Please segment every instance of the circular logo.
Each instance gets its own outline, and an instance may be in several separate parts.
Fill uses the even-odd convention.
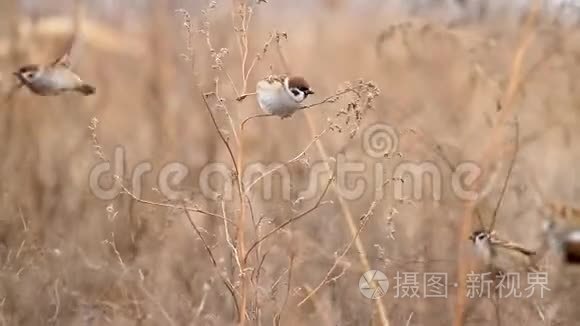
[[[378,158],[385,157],[385,155],[391,154],[397,151],[399,144],[399,139],[395,128],[387,124],[377,123],[365,129],[362,138],[362,146],[366,154],[373,158]]]
[[[374,270],[369,270],[363,274],[359,280],[359,289],[362,295],[370,299],[378,299],[385,295],[389,287],[389,282],[385,274],[380,271]]]

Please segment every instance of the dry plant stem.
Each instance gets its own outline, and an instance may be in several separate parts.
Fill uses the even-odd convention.
[[[236,238],[237,250],[238,255],[237,259],[241,261],[244,254],[244,236],[245,214],[245,207],[242,178],[239,164],[243,158],[243,150],[242,141],[240,138],[238,162],[229,143],[223,134],[207,101],[203,93],[200,92],[205,107],[220,138],[226,147],[234,166],[236,182],[238,186],[238,190],[240,210],[240,214],[237,222],[238,230]],[[244,326],[246,317],[246,306],[247,298],[246,294],[247,288],[247,282],[245,272],[245,259],[244,264],[240,266],[240,296],[241,298],[238,312],[239,324]]]
[[[330,320],[332,315],[328,313],[328,309],[325,308],[327,307],[321,307],[321,305],[318,301],[314,300],[313,301],[313,305],[315,310],[319,316],[322,325],[336,325],[336,321],[332,321]],[[313,289],[307,284],[302,284],[302,286],[307,292],[311,292]]]
[[[123,271],[123,273],[127,273],[128,271],[128,269],[122,258],[120,253],[117,248],[115,242],[115,237],[114,233],[111,233],[111,240],[105,240],[104,243],[109,245],[114,252],[117,259]]]
[[[195,314],[196,318],[200,318],[202,311],[204,310],[207,298],[207,295],[209,291],[207,291],[204,289],[202,298],[200,303]]]
[[[322,193],[313,207],[298,215],[291,218],[266,234],[253,243],[248,250],[244,258],[244,264],[245,264],[249,255],[258,245],[283,228],[305,216],[311,212],[315,210],[321,205],[322,201],[334,179],[333,175],[328,181]]]
[[[246,69],[249,51],[249,41],[247,33],[251,22],[253,11],[246,0],[239,1],[239,10],[240,24],[236,27],[236,14],[235,10],[232,11],[232,22],[234,27],[234,31],[239,33],[237,38],[241,60],[241,68],[242,88],[241,93],[246,97],[248,93],[248,79],[257,62],[260,60],[260,54],[256,55],[249,68],[250,69]],[[238,173],[238,183],[240,198],[240,214],[238,224],[242,226],[238,230],[237,239],[239,259],[244,255],[244,230],[246,210],[245,204],[243,198],[247,200],[254,225],[256,236],[258,236],[258,228],[254,217],[250,197],[244,192],[245,188],[242,182],[242,178]],[[240,325],[244,325],[246,312],[246,292],[249,279],[245,272],[246,260],[248,256],[246,253],[240,272],[241,278],[241,298]],[[243,169],[244,163],[243,124],[240,127],[240,135],[238,143],[238,163],[239,169]],[[265,53],[268,46],[275,37],[271,35],[264,48]],[[260,253],[260,248],[258,247],[256,253],[256,258],[259,259]],[[241,98],[238,92],[236,92],[237,98]],[[234,0],[234,8],[236,7],[236,1]]]
[[[258,267],[252,270],[252,275],[250,275],[250,280],[254,279],[254,285],[259,287],[260,283],[260,279],[262,267],[269,253],[269,251],[268,251],[259,259],[259,262]],[[261,319],[261,310],[259,304],[258,290],[257,292],[256,290],[256,295],[254,301],[257,308],[258,306],[256,319],[257,321],[259,326],[262,324]],[[255,251],[257,252],[261,248],[257,247],[259,249]],[[255,272],[255,277],[254,275]]]
[[[55,311],[53,315],[49,320],[49,322],[54,323],[57,321],[59,313],[60,313],[60,297],[58,291],[58,285],[59,279],[57,278],[54,283],[54,294],[56,303],[55,307]]]
[[[246,45],[244,48],[241,44],[241,38],[237,39],[240,47],[240,51],[242,59],[242,75],[243,87],[242,94],[238,93],[234,85],[234,90],[236,94],[236,101],[243,101],[246,97],[257,94],[254,92],[248,92],[247,88],[248,84],[248,80],[251,73],[255,67],[257,63],[261,60],[262,56],[267,53],[269,47],[274,40],[279,38],[279,33],[271,33],[270,36],[266,42],[263,47],[262,53],[257,53],[254,58],[249,68],[245,71],[245,65],[247,61],[248,52],[247,41],[247,28],[249,28],[248,24],[242,32],[242,37],[246,38],[245,39]]]
[[[282,280],[285,274],[289,272],[289,268],[286,268],[278,277],[273,283],[270,287],[270,292],[271,292],[275,291],[278,287],[278,286]]]
[[[240,204],[240,214],[239,219],[237,224],[241,226],[238,230],[237,239],[237,243],[239,247],[240,259],[243,254],[245,250],[244,247],[244,228],[245,222],[246,206],[244,202],[246,195],[244,192],[244,186],[242,180],[242,176],[238,174],[238,188]],[[244,154],[243,139],[243,133],[241,130],[240,138],[241,136],[238,146],[238,158],[237,160],[240,165],[240,171],[243,167],[244,159],[243,152]],[[239,271],[243,274],[243,269]]]
[[[28,223],[26,223],[26,218],[24,218],[24,214],[22,213],[22,209],[19,204],[18,207],[18,216],[20,217],[20,221],[22,221],[22,228],[25,233],[28,232]]]
[[[406,326],[410,326],[411,325],[411,321],[414,313],[412,312],[411,312],[407,320],[406,325]]]
[[[243,188],[242,177],[240,173],[240,166],[237,160],[229,143],[221,130],[218,125],[213,112],[210,107],[204,94],[200,92],[205,107],[220,138],[226,147],[230,156],[235,172],[235,176],[236,182],[238,186],[238,191],[241,213],[237,224],[238,226],[238,235],[237,239],[239,247],[239,251],[240,255],[244,252],[243,236],[243,230],[245,210],[245,206],[243,198]],[[243,158],[242,153],[243,153],[242,142],[240,138],[238,141],[240,147],[239,152],[240,154],[238,158],[241,159]]]
[[[300,107],[298,110],[304,110],[327,103],[331,103],[335,101],[341,96],[348,93],[353,92],[353,90],[349,88],[346,89],[338,92],[333,95],[329,96],[318,102]]]
[[[242,180],[242,176],[238,174],[238,190],[240,198],[240,211],[238,223],[241,227],[236,230],[238,230],[236,238],[238,249],[238,264],[241,261],[245,251],[244,228],[245,223],[246,207],[244,200],[244,198],[248,198],[248,204],[252,205],[248,197],[244,192],[244,186]],[[247,313],[246,312],[247,298],[248,276],[245,271],[247,254],[240,266],[241,307],[239,314],[240,325],[243,326],[245,323]],[[240,128],[240,139],[238,145],[238,162],[240,165],[240,169],[243,169],[244,159],[243,132]],[[257,226],[254,222],[254,226],[257,234]],[[254,218],[251,219],[255,222]]]
[[[291,254],[289,263],[288,272],[287,288],[282,306],[280,307],[278,311],[274,317],[273,324],[276,325],[280,325],[281,321],[281,317],[287,305],[290,294],[290,292],[292,281],[292,274],[294,258],[294,254]]]
[[[242,293],[243,310],[245,310],[246,304],[246,288],[251,281],[251,275],[246,275],[246,260],[249,255],[244,255],[245,248],[243,228],[238,228],[237,240],[239,245],[240,245],[236,261],[240,269]],[[239,188],[238,189],[239,193],[247,200],[248,208],[249,208],[255,235],[256,238],[259,237],[259,223],[257,223],[255,218],[252,205],[249,194],[244,191],[245,187],[242,181],[241,176],[238,183]],[[238,161],[242,168],[244,163],[243,156],[244,152],[243,139],[243,134],[244,130],[240,126],[240,139],[238,143]],[[240,200],[241,210],[239,220],[239,225],[245,225],[245,220],[246,208],[241,198]],[[256,261],[260,261],[261,247],[259,244],[255,250]],[[243,326],[244,322],[243,316],[247,315],[240,312],[240,322]],[[255,295],[254,299],[255,303],[259,300],[258,295],[258,291],[254,291]],[[257,310],[257,315],[260,316],[260,308],[258,305]],[[244,257],[243,266],[240,261],[242,256]]]
[[[247,93],[247,77],[250,73],[254,66],[253,64],[250,69],[246,72],[246,67],[248,55],[248,37],[247,33],[251,20],[253,11],[248,6],[247,1],[243,0],[239,2],[240,8],[240,27],[236,27],[235,20],[235,11],[232,12],[232,18],[235,31],[236,30],[239,32],[238,43],[240,54],[242,58],[241,65],[242,87],[242,93]]]
[[[245,124],[251,120],[256,118],[271,117],[276,117],[275,115],[264,113],[260,114],[254,115],[248,117],[243,120],[241,124],[241,127],[242,131],[245,127]]]
[[[352,236],[355,240],[355,244],[361,264],[365,270],[370,270],[370,265],[368,260],[366,251],[360,238],[354,236],[358,233],[358,229],[354,223],[354,219],[349,207],[345,200],[341,196],[339,191],[335,186],[333,188],[342,212],[342,216],[348,226]],[[386,310],[380,300],[375,300],[375,305],[378,311],[382,326],[389,326]],[[319,152],[325,163],[328,172],[332,174],[332,170],[328,162],[329,157],[325,149],[320,141],[316,142]],[[314,125],[311,117],[309,114],[305,114],[306,119],[310,132],[313,137],[315,136]],[[281,58],[284,59],[283,53],[280,51]]]
[[[205,107],[212,121],[212,123],[218,134],[221,140],[227,148],[228,152],[233,164],[236,176],[236,181],[240,182],[240,174],[239,167],[237,163],[236,158],[230,145],[220,128],[216,120],[213,112],[210,107],[204,94],[200,91],[200,95],[203,101]],[[240,193],[240,200],[242,199]]]
[[[155,304],[161,313],[168,323],[168,324],[172,326],[176,326],[178,324],[171,317],[167,311],[163,306],[159,300],[154,297],[152,293],[147,290],[143,283],[144,282],[140,282],[140,288],[141,290],[149,300]]]
[[[132,199],[140,203],[154,206],[161,207],[176,209],[180,209],[180,206],[150,201],[142,199],[138,197],[126,188],[122,183],[119,176],[116,176],[120,186],[122,188],[123,192],[130,196]],[[212,217],[218,218],[233,224],[234,226],[238,227],[235,222],[231,220],[224,216],[205,211],[197,208],[186,207],[186,210],[190,212],[199,213]]]
[[[504,182],[501,193],[500,192],[500,197],[493,213],[492,220],[489,228],[489,232],[493,232],[497,218],[497,215],[503,201],[509,182],[515,163],[519,149],[519,123],[516,117],[515,124],[515,147],[514,152],[508,171],[507,176]]]
[[[497,294],[498,293],[494,293],[492,300],[492,304],[493,304],[495,308],[495,312],[496,324],[497,326],[501,326],[502,325],[501,318],[500,303],[498,302],[499,300]]]
[[[257,63],[261,58],[260,53],[258,53],[254,58],[249,68],[243,77],[245,82],[246,87],[247,85],[247,81],[249,78],[250,73],[252,72],[255,67]],[[272,42],[277,36],[277,33],[271,33],[270,36],[264,45],[263,49],[263,53],[266,53],[268,48]],[[247,90],[248,89],[244,88],[244,95],[246,96],[250,94],[246,94]]]
[[[222,281],[232,296],[235,306],[236,310],[239,314],[240,309],[239,308],[237,296],[231,281],[224,277],[219,268],[216,260],[212,252],[207,243],[203,237],[200,231],[186,207],[183,204],[182,208],[186,214],[188,220],[198,236],[202,242],[207,252],[213,267],[218,275],[222,280]]]
[[[235,141],[239,146],[240,140],[240,139],[238,135],[231,115],[227,107],[224,104],[224,111],[228,119],[229,125],[230,123],[230,128],[234,136]],[[221,102],[221,98],[219,94],[219,77],[217,77],[215,81],[215,95],[217,100]]]
[[[239,155],[243,154],[242,149],[242,134],[238,135],[237,129],[234,124],[232,117],[227,106],[223,105],[224,110],[229,122],[231,131],[232,131],[235,141],[238,146]],[[257,225],[256,225],[252,207],[251,202],[249,196],[245,195],[247,201],[254,226],[255,231],[257,234]],[[213,93],[218,101],[221,101],[221,98],[219,94],[219,76],[215,81],[215,89],[214,93]],[[244,166],[242,161],[243,157],[239,156],[238,159],[239,165]],[[240,128],[240,133],[243,133],[242,128]],[[257,254],[259,255],[259,251]],[[256,257],[259,258],[259,256]]]
[[[228,245],[232,251],[234,258],[239,269],[239,270],[243,270],[239,259],[239,254],[231,239],[229,232],[229,228],[227,224],[227,220],[224,219],[224,230],[226,238],[226,243],[227,241]],[[222,212],[225,217],[226,212],[225,203],[222,199],[221,205],[222,207]]]
[[[239,321],[240,325],[245,325],[246,307],[246,296],[248,281],[245,271],[246,260],[243,261],[243,266],[239,263],[245,251],[244,231],[246,208],[244,197],[247,200],[254,224],[254,228],[257,236],[257,227],[253,213],[250,199],[244,191],[244,185],[239,171],[243,169],[244,163],[243,126],[240,127],[240,136],[236,135],[236,130],[230,118],[231,128],[235,134],[238,150],[237,163],[231,150],[220,131],[220,136],[228,148],[233,162],[236,167],[236,177],[238,186],[240,210],[238,222],[239,227],[236,238],[237,244],[237,261],[240,269],[241,307],[239,311]],[[259,54],[255,57],[249,69],[246,69],[249,49],[248,44],[248,36],[247,32],[249,28],[253,11],[246,1],[233,1],[232,20],[234,32],[238,33],[237,39],[241,60],[242,94],[247,94],[248,79],[259,58]],[[231,76],[226,71],[226,74],[236,94],[237,98],[241,98]],[[212,47],[208,31],[206,40],[211,51]],[[212,120],[218,131],[219,129],[212,114]],[[240,24],[236,25],[236,18],[239,14]],[[267,42],[265,48],[273,39],[272,35]],[[259,247],[255,255],[259,260]],[[206,101],[206,107],[210,110]],[[235,10],[239,7],[239,11]]]
[[[231,75],[223,65],[218,65],[217,68],[219,71],[224,73],[227,78],[230,85],[234,91],[237,97],[239,97],[239,92]],[[207,29],[205,33],[205,39],[209,52],[213,55],[217,53],[211,41],[211,36],[209,24],[206,27]],[[193,58],[193,48],[191,45],[191,41],[189,41],[188,45],[191,49],[192,53],[189,55]],[[190,15],[185,11],[183,9],[182,13],[188,17]],[[191,60],[191,61],[193,65],[193,60]]]
[[[350,250],[351,248],[370,219],[370,217],[374,212],[377,203],[376,202],[372,202],[368,210],[361,218],[360,226],[347,246],[339,256],[335,260],[332,266],[327,273],[324,278],[304,299],[300,301],[297,305],[299,307],[311,298],[315,294],[330,280],[330,276],[334,271],[342,260]]]
[[[250,93],[246,93],[239,95],[236,97],[236,101],[240,102],[244,100],[245,98],[249,96],[253,96],[256,95],[256,92],[252,92]]]
[[[248,193],[254,185],[267,176],[280,169],[281,168],[286,166],[301,159],[312,146],[317,141],[325,134],[331,129],[327,128],[322,131],[322,132],[315,136],[315,138],[297,155],[293,158],[282,164],[270,170],[263,174],[246,187],[245,193]]]
[[[232,87],[233,90],[236,95],[236,97],[240,97],[239,92],[236,87],[232,77],[229,73],[229,72],[224,69],[224,73],[228,79],[229,82]]]
[[[261,274],[261,270],[264,263],[269,253],[269,251],[268,251],[264,254],[263,254],[256,269],[253,270],[252,273],[253,274],[255,273],[255,278],[252,274],[252,277],[255,281],[256,284],[259,284],[259,279]]]
[[[0,154],[3,158],[7,156],[6,152],[10,147],[9,145],[12,139],[13,125],[11,122],[15,113],[15,96],[23,85],[19,80],[10,90],[0,104],[1,104],[0,119],[4,121],[1,127],[2,132],[0,132]],[[19,60],[21,59],[18,53],[18,45],[20,37],[19,29],[19,25],[21,13],[21,3],[18,1],[12,1],[8,3],[7,13],[9,18],[8,27],[9,40],[10,44],[9,54],[9,62],[14,68],[20,64]],[[7,160],[4,160],[0,166],[5,166]],[[0,185],[0,191],[3,189]]]
[[[535,36],[534,30],[541,2],[537,0],[532,4],[532,8],[525,21],[521,39],[513,59],[510,74],[509,84],[502,98],[502,110],[498,112],[498,122],[493,128],[490,134],[489,140],[484,148],[481,158],[482,166],[488,166],[488,162],[491,152],[496,148],[501,135],[499,129],[502,123],[507,120],[509,115],[513,109],[513,104],[514,98],[517,93],[522,81],[522,74],[521,69],[525,55]],[[458,286],[454,315],[453,326],[460,326],[464,325],[466,298],[466,283],[465,276],[468,272],[472,263],[471,260],[465,261],[462,256],[465,251],[465,243],[471,228],[471,219],[475,205],[475,201],[466,203],[461,222],[461,226],[458,231],[458,240],[459,238],[457,266]],[[481,187],[481,180],[477,180],[476,188]]]

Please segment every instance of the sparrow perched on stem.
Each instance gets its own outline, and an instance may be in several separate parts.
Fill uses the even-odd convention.
[[[276,76],[272,75],[258,82],[256,86],[256,93],[259,106],[265,113],[278,116],[285,118],[292,116],[301,106],[301,104],[309,95],[314,94],[308,83],[303,77],[297,76],[288,76],[284,75]]]
[[[32,64],[23,66],[17,71],[13,73],[19,81],[35,94],[43,96],[55,96],[70,91],[75,91],[87,96],[95,93],[95,87],[83,82],[81,78],[71,70],[70,56],[70,50],[53,62],[47,65]]]
[[[473,232],[468,238],[473,242],[477,256],[481,259],[486,266],[493,271],[498,273],[503,272],[512,272],[520,270],[538,270],[535,266],[535,260],[536,252],[525,248],[515,243],[501,239],[497,237],[494,228],[496,219],[508,186],[509,181],[514,165],[519,147],[519,125],[517,120],[515,124],[516,137],[514,153],[509,168],[508,173],[504,182],[500,196],[493,213],[491,223],[487,231],[484,226],[481,217],[477,214],[482,228]]]
[[[495,232],[490,232],[482,230],[477,230],[470,235],[469,239],[473,241],[477,255],[488,268],[496,272],[512,272],[530,270],[538,270],[534,265],[534,258],[536,252],[528,249],[516,243],[500,239],[495,234]]]

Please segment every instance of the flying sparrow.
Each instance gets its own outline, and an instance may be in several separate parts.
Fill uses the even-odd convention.
[[[288,76],[284,75],[276,76],[272,75],[258,82],[256,86],[256,91],[258,103],[260,107],[265,113],[278,116],[285,118],[289,117],[301,107],[301,103],[306,99],[309,94],[314,94],[308,83],[303,77],[295,76]]]
[[[96,89],[92,86],[83,82],[79,76],[70,69],[71,67],[69,51],[53,62],[47,65],[32,64],[23,66],[17,71],[13,73],[19,81],[34,93],[43,96],[52,96],[59,95],[68,91],[76,91],[86,96],[95,93]]]
[[[548,203],[546,207],[548,211],[543,227],[547,238],[549,248],[554,249],[557,254],[564,259],[567,264],[580,264],[580,209],[566,205],[554,203]]]

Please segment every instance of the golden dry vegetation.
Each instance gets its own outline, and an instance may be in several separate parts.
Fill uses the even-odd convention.
[[[1,325],[358,325],[495,325],[499,317],[503,325],[574,325],[580,317],[574,305],[580,297],[575,274],[556,268],[556,263],[544,258],[540,265],[549,272],[551,290],[544,298],[466,299],[466,275],[473,260],[467,235],[478,224],[472,213],[475,206],[489,224],[514,152],[514,116],[519,120],[519,151],[495,228],[503,236],[533,249],[543,245],[540,211],[547,200],[572,203],[580,198],[577,135],[579,122],[580,32],[534,12],[517,22],[508,19],[449,25],[425,18],[353,12],[332,1],[306,15],[285,14],[275,4],[225,2],[210,10],[189,9],[190,18],[161,1],[137,22],[102,22],[87,12],[78,21],[80,55],[74,69],[97,88],[97,96],[38,97],[23,88],[12,95],[12,73],[20,64],[51,61],[62,49],[74,27],[72,16],[43,17],[31,22],[26,13],[3,3],[0,36],[0,183],[0,321]],[[337,99],[296,113],[291,119],[256,118],[239,127],[244,118],[260,113],[253,96],[235,100],[271,72],[305,75],[317,93],[307,103],[317,103],[341,89],[351,90]],[[417,298],[396,298],[395,277],[402,272],[417,272],[421,285],[424,272],[448,273],[447,298],[426,298],[422,287]],[[452,167],[471,162],[483,172],[474,189],[487,188],[484,199],[473,202],[460,199],[452,186]],[[234,163],[241,172],[257,163],[273,166],[292,160],[273,177],[271,191],[263,179],[240,197]],[[368,300],[359,291],[359,277],[370,268],[383,271],[391,282],[389,292],[378,300]],[[421,182],[420,175],[397,175],[398,168],[423,163],[435,168],[443,183]],[[200,188],[207,167],[227,167],[228,183],[212,178],[213,195]],[[372,146],[384,149],[384,155],[369,155],[368,131],[380,122],[390,139],[376,139]],[[123,186],[113,199],[103,197],[90,178],[109,161],[112,167],[99,180],[102,190]],[[347,177],[340,173],[345,159],[365,169]],[[188,176],[164,175],[168,163],[187,169]],[[353,199],[344,192],[362,182],[365,191]],[[141,179],[135,176],[148,162],[151,168]],[[317,189],[306,197],[300,192],[315,184]]]

